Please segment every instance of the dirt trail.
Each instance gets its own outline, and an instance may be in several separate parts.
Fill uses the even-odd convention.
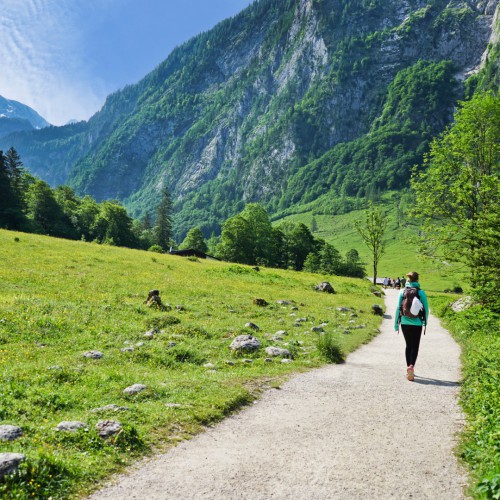
[[[333,365],[296,376],[279,390],[269,390],[256,404],[191,440],[117,478],[117,482],[91,497],[95,499],[366,499],[457,499],[464,498],[463,487],[467,479],[457,464],[453,451],[457,434],[464,422],[457,403],[460,349],[432,315],[417,360],[415,383],[405,379],[404,338],[392,331],[397,292],[388,289],[386,300],[387,313],[380,336],[349,356],[345,365]]]

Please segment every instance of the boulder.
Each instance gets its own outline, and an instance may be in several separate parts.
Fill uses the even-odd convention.
[[[230,347],[233,351],[246,352],[250,352],[257,351],[261,346],[261,342],[256,338],[251,335],[241,335],[236,337],[230,345]]]
[[[0,425],[0,440],[8,441],[12,441],[22,436],[22,431],[21,427],[6,424],[4,425]]]
[[[265,349],[265,352],[270,356],[274,357],[278,357],[280,356],[284,358],[288,358],[292,357],[292,354],[286,349],[281,348],[273,346],[270,346]]]
[[[121,424],[117,421],[111,420],[100,420],[96,425],[96,429],[98,433],[101,438],[106,439],[115,435],[120,432],[122,428]]]
[[[84,353],[83,356],[90,359],[100,359],[105,355],[101,352],[96,350],[92,350]]]
[[[86,424],[80,421],[63,421],[58,424],[56,428],[59,431],[75,432],[79,430],[87,428]]]
[[[372,313],[376,315],[383,316],[384,312],[382,306],[378,305],[379,304],[375,304],[373,305],[372,306]]]
[[[128,395],[134,395],[139,393],[147,389],[147,386],[142,384],[132,384],[134,385],[128,387],[123,390],[123,394],[124,393]]]
[[[332,294],[335,293],[335,292],[332,286],[329,282],[323,282],[315,286],[315,289],[319,291]]]
[[[0,453],[0,480],[6,475],[15,472],[18,468],[21,462],[25,460],[25,455],[17,453],[12,453],[9,452],[5,453]]]

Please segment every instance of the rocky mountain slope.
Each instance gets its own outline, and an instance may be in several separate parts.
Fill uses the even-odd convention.
[[[0,141],[0,148],[14,145],[27,165],[37,174],[53,183],[69,183],[80,193],[88,193],[100,200],[107,198],[121,199],[135,215],[142,215],[158,203],[157,193],[164,185],[169,186],[176,204],[178,235],[183,236],[193,225],[201,225],[206,234],[218,229],[220,222],[242,208],[245,202],[259,201],[275,214],[309,202],[330,211],[349,210],[348,199],[369,197],[374,191],[405,186],[412,165],[418,163],[430,140],[450,122],[457,100],[465,96],[467,79],[485,62],[485,52],[494,46],[498,0],[258,0],[237,16],[196,37],[172,52],[169,57],[143,80],[109,96],[103,108],[87,122],[12,135]]]

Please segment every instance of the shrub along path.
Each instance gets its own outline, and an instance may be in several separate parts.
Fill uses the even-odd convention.
[[[415,383],[405,379],[404,342],[402,334],[394,335],[392,318],[398,293],[388,289],[386,299],[387,313],[379,337],[349,356],[345,364],[330,366],[297,376],[277,390],[270,390],[254,405],[165,454],[139,466],[128,475],[117,478],[117,483],[94,495],[92,499],[186,499],[196,498],[225,499],[246,498],[250,499],[403,498],[462,498],[466,477],[459,467],[453,452],[457,432],[464,424],[457,403],[459,373],[459,348],[435,318],[431,317],[417,363]]]

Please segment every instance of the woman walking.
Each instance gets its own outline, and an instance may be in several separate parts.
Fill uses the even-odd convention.
[[[417,272],[408,272],[404,289],[400,292],[395,316],[395,322],[394,327],[396,332],[399,332],[399,323],[401,327],[405,339],[406,345],[405,354],[407,366],[407,379],[413,382],[415,366],[418,354],[423,325],[427,324],[429,310],[427,298],[425,292],[420,289],[420,285],[418,281],[419,276]]]

